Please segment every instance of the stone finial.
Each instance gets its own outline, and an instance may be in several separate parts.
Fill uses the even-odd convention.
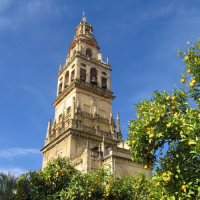
[[[109,56],[107,56],[107,65],[109,65]]]
[[[47,127],[47,131],[46,138],[47,140],[50,136],[51,126],[51,119],[49,119],[48,126]]]
[[[62,66],[62,62],[60,62],[59,72],[61,70]]]
[[[120,133],[121,133],[120,120],[119,116],[119,112],[117,112],[117,132]]]

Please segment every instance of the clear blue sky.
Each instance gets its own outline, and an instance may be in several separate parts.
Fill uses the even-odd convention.
[[[56,96],[57,78],[56,79],[60,61],[64,64],[68,49],[75,33],[75,27],[81,22],[83,10],[87,18],[87,22],[93,24],[94,35],[101,49],[104,62],[108,54],[110,64],[112,68],[111,86],[116,98],[113,102],[113,114],[116,119],[116,112],[120,113],[122,133],[125,141],[127,137],[127,125],[129,120],[135,117],[134,104],[145,99],[150,99],[153,91],[172,90],[174,82],[180,81],[180,75],[184,68],[184,64],[177,55],[176,50],[188,48],[187,41],[195,42],[200,36],[200,1],[196,0],[192,1],[172,0],[165,1],[155,0],[136,0],[114,1],[103,0],[99,1],[79,0],[70,1],[66,0],[0,0],[0,90],[1,94],[0,131],[0,171],[6,172],[11,169],[16,176],[29,170],[27,169],[38,170],[42,165],[42,155],[39,150],[43,147],[45,140],[48,120],[54,118],[54,108],[52,104]]]

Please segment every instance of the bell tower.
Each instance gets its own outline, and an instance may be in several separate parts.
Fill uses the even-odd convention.
[[[57,95],[53,103],[55,110],[55,117],[51,128],[51,120],[49,120],[48,125],[45,143],[41,151],[43,154],[43,169],[50,160],[59,156],[71,158],[73,166],[81,171],[88,172],[93,169],[97,169],[111,162],[112,166],[117,166],[113,162],[113,156],[109,157],[115,149],[115,152],[122,149],[125,156],[131,163],[131,156],[128,149],[124,149],[125,145],[122,137],[120,125],[119,113],[117,113],[117,127],[115,124],[112,112],[112,100],[115,98],[111,89],[111,67],[107,56],[107,62],[102,61],[102,54],[93,34],[93,28],[91,24],[86,23],[86,18],[83,14],[83,19],[75,30],[76,32],[68,51],[66,62],[62,68],[61,62],[58,74]]]

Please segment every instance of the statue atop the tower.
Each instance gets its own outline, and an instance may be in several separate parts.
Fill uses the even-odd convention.
[[[86,17],[84,16],[85,12],[83,10],[83,19],[82,17],[83,22],[86,22]]]

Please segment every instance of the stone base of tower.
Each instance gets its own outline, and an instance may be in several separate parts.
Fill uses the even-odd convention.
[[[51,160],[58,157],[58,156],[70,158],[73,166],[80,171],[84,173],[88,173],[92,170],[97,170],[103,167],[111,167],[111,171],[116,172],[117,176],[122,176],[131,175],[132,173],[137,174],[141,171],[147,176],[152,176],[152,170],[144,169],[143,166],[136,164],[131,160],[131,154],[128,147],[125,142],[120,142],[108,136],[103,136],[100,134],[96,134],[81,130],[78,130],[78,128],[70,128],[60,134],[56,134],[51,136],[45,143],[45,147],[41,149],[42,153],[44,154],[43,159],[43,164],[42,168],[44,168],[47,164]]]
[[[129,152],[129,150],[122,148],[117,147],[115,148],[111,148],[107,150],[106,149],[106,154],[103,158],[103,152],[90,149],[87,148],[81,155],[72,160],[72,165],[78,170],[84,173],[88,173],[92,170],[97,170],[102,167],[106,167],[104,168],[110,167],[110,168],[112,172],[116,172],[116,176],[128,176],[132,174],[132,173],[137,174],[142,171],[147,177],[151,177],[152,175],[152,171],[148,169],[144,169],[141,165],[136,164],[131,160],[131,156]]]

